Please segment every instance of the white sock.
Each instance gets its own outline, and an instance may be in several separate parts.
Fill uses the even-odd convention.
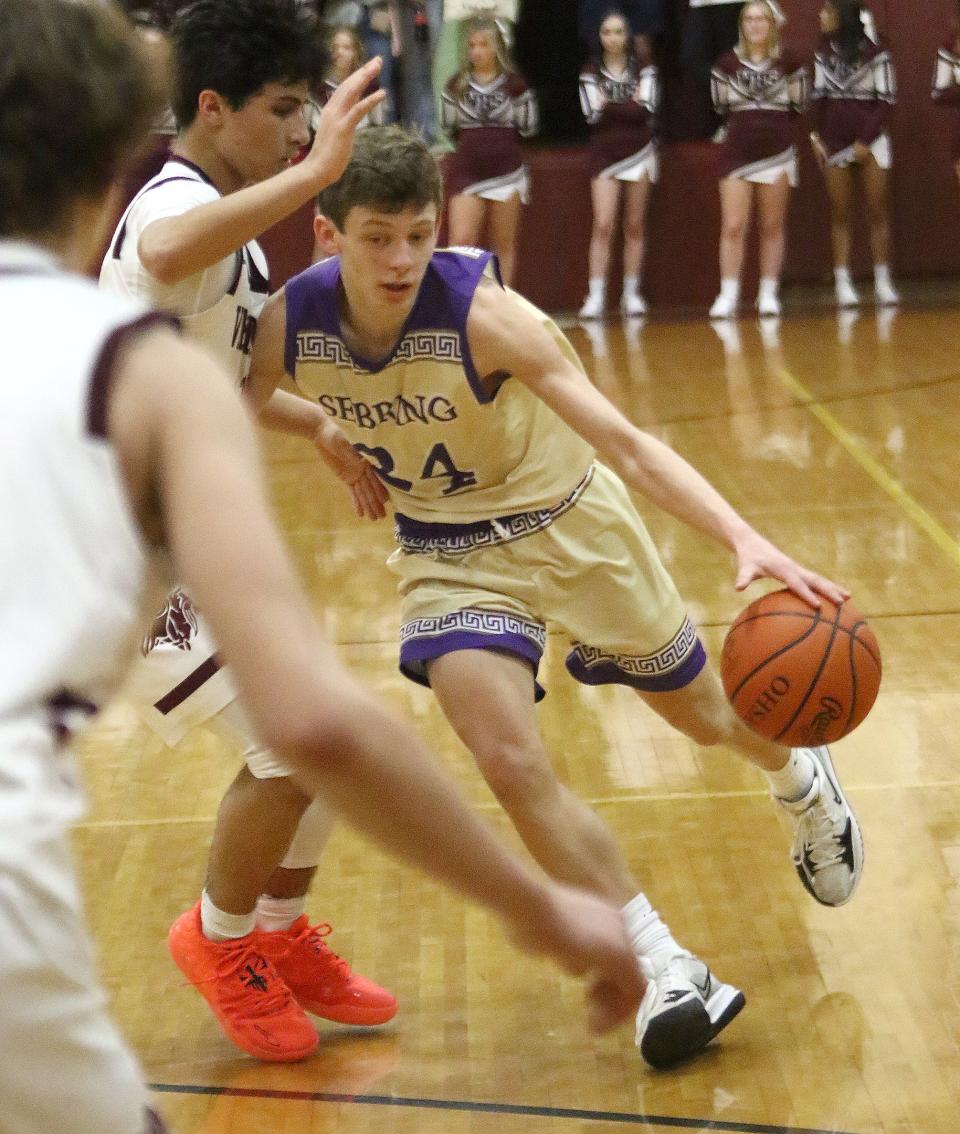
[[[766,771],[773,794],[778,798],[789,802],[793,802],[803,797],[811,787],[815,773],[815,767],[812,759],[803,748],[793,748],[784,767],[777,771]]]
[[[590,299],[596,299],[602,302],[605,295],[605,279],[602,277],[590,278],[588,294]]]
[[[778,292],[779,283],[778,279],[770,277],[764,277],[759,280],[758,296],[762,298],[770,297],[776,299]]]
[[[279,898],[266,895],[261,895],[257,903],[256,912],[256,923],[258,928],[267,932],[281,932],[287,929],[303,914],[305,906],[305,895],[291,898]]]
[[[889,266],[886,264],[876,264],[874,267],[874,282],[877,287],[892,287],[892,281],[890,275]]]
[[[648,957],[654,965],[655,969],[677,954],[688,952],[679,946],[666,926],[643,893],[638,893],[622,910],[628,933],[636,953],[638,957]]]
[[[738,278],[727,278],[721,280],[720,292],[720,296],[725,299],[729,299],[735,303],[739,300],[740,288],[740,283]]]
[[[624,275],[623,280],[623,296],[636,296],[638,293],[639,277],[635,275]]]
[[[221,910],[213,903],[205,888],[201,897],[201,925],[204,936],[213,942],[221,942],[246,936],[254,930],[256,918],[254,910],[248,914],[234,915]]]
[[[846,284],[852,286],[852,283],[849,270],[846,266],[841,267],[834,267],[834,274],[835,282],[837,285]]]

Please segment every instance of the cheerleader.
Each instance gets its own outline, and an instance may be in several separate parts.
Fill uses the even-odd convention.
[[[621,197],[624,201],[623,231],[624,235],[623,264],[624,271],[621,312],[636,317],[646,313],[646,303],[638,288],[644,257],[646,204],[650,185],[658,180],[658,156],[652,121],[660,99],[657,68],[638,59],[627,20],[620,11],[610,11],[603,17],[599,30],[599,52],[597,58],[586,66],[579,79],[582,110],[591,129],[590,152],[593,217],[589,254],[589,292],[579,312],[581,318],[597,318],[603,314],[610,247]]]
[[[888,179],[891,162],[890,137],[886,129],[895,100],[895,76],[891,56],[884,43],[869,38],[864,26],[865,13],[858,0],[827,0],[820,14],[822,38],[816,53],[813,97],[814,129],[810,137],[816,159],[824,175],[831,208],[831,235],[837,305],[856,306],[860,298],[851,281],[849,264],[855,183],[859,180],[867,205],[874,270],[874,292],[878,304],[896,304],[900,300],[889,273]]]
[[[720,138],[721,237],[719,250],[721,289],[710,310],[710,319],[727,319],[736,315],[747,228],[754,201],[757,207],[760,239],[760,280],[756,304],[760,316],[780,315],[779,284],[784,254],[786,214],[790,189],[797,184],[797,156],[794,138],[796,116],[804,109],[807,93],[807,73],[790,52],[780,48],[778,12],[765,0],[746,3],[740,10],[738,45],[716,61],[711,74],[713,105],[725,122]]]
[[[515,244],[521,205],[528,200],[528,179],[520,140],[537,133],[538,119],[535,97],[510,62],[503,34],[494,19],[480,17],[469,22],[466,41],[466,56],[460,71],[447,82],[441,101],[441,126],[455,144],[454,152],[447,158],[446,175],[450,245],[479,246],[486,226],[489,230],[490,246],[499,257],[503,280],[509,284],[514,274]]]
[[[932,99],[939,104],[954,107],[960,106],[960,19],[938,50],[933,78],[932,91]],[[956,175],[960,181],[960,114],[954,114],[951,144],[951,155]],[[960,3],[958,3],[958,16],[960,16]]]

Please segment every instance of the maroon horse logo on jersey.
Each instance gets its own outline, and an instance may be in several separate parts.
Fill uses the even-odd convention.
[[[176,589],[169,595],[165,604],[154,619],[148,632],[141,644],[141,651],[144,656],[159,645],[168,644],[182,650],[191,650],[190,640],[198,628],[198,620],[191,601],[181,589]]]

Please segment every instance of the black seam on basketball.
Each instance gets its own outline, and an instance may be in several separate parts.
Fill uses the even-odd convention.
[[[817,611],[817,617],[812,622],[809,628],[796,638],[763,659],[754,669],[747,673],[733,691],[727,695],[732,704],[744,686],[762,669],[772,661],[792,649],[815,631],[821,620]]]
[[[851,729],[851,722],[854,716],[858,701],[858,686],[856,665],[854,659],[854,645],[856,637],[850,639],[848,650],[848,667],[850,678],[850,706],[842,735],[846,735]]]
[[[774,741],[779,741],[793,726],[804,708],[824,669],[835,642],[838,628],[838,622],[842,609],[842,605],[837,607],[834,619],[832,624],[830,637],[825,650],[822,654],[819,665],[812,679],[791,718],[775,737],[773,737]]]
[[[862,619],[847,630],[855,640],[865,649],[877,666],[877,668],[882,670],[882,663],[879,655],[879,651],[874,651],[866,641],[858,637],[857,632],[861,627],[867,628],[867,622]]]

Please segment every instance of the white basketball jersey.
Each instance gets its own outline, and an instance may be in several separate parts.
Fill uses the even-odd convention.
[[[187,336],[213,353],[241,386],[247,377],[256,323],[269,292],[266,259],[258,244],[254,240],[192,281],[184,281],[184,287],[195,294],[212,285],[214,292],[208,305],[199,310],[186,310],[175,304],[168,309],[178,317]],[[182,214],[203,201],[219,199],[220,194],[199,168],[182,158],[173,158],[136,194],[118,224],[101,268],[100,285],[104,290],[138,299],[163,308],[168,306],[144,290],[147,278],[137,252],[140,233],[154,220]]]
[[[159,317],[130,302],[101,294],[92,283],[66,273],[49,254],[27,244],[0,241],[0,577],[0,779],[0,823],[28,807],[38,820],[66,821],[81,809],[61,742],[114,692],[133,655],[134,642],[142,631],[145,600],[156,594],[156,565],[143,543],[129,506],[116,454],[106,435],[107,401],[115,358],[124,339]]]
[[[257,320],[268,295],[267,264],[262,251],[255,241],[172,290],[176,301],[166,305],[163,290],[145,271],[137,253],[140,234],[152,221],[179,215],[220,198],[219,192],[202,170],[185,159],[175,156],[137,193],[122,216],[101,267],[100,287],[115,294],[134,297],[176,313],[186,335],[216,357],[241,388],[249,372],[250,356]],[[134,668],[124,690],[149,725],[170,747],[174,745],[192,728],[203,723],[236,698],[236,689],[227,670],[222,669],[214,637],[186,593],[178,589],[168,596],[145,629],[140,648],[145,660]]]

